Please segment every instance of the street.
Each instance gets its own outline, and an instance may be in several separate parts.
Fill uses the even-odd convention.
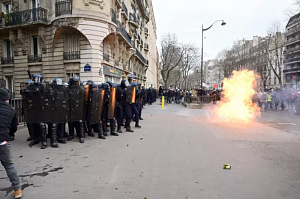
[[[160,109],[160,104],[156,103],[143,109],[142,129],[134,129],[134,133],[124,133],[117,137],[109,136],[105,141],[95,138],[87,137],[84,144],[80,144],[76,139],[56,149],[49,147],[42,151],[39,145],[29,148],[26,140],[28,136],[27,129],[19,130],[16,135],[16,140],[12,142],[13,159],[15,163],[22,181],[24,193],[23,199],[34,199],[38,198],[49,199],[55,198],[74,199],[88,198],[93,199],[159,199],[216,199],[253,199],[257,198],[266,199],[298,199],[300,195],[300,117],[279,110],[262,113],[262,117],[255,122],[245,125],[226,124],[211,117],[207,109],[186,109],[181,105],[167,104],[164,109]],[[12,198],[12,189],[2,166],[0,168],[0,199]],[[223,169],[223,164],[229,164],[233,167],[229,170]]]

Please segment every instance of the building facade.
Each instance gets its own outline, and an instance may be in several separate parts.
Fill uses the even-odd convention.
[[[290,18],[286,26],[285,41],[284,62],[283,78],[285,87],[300,88],[300,13]]]
[[[70,77],[79,77],[82,81],[93,80],[96,84],[109,80],[118,84],[123,77],[135,81],[147,86],[152,85],[157,87],[156,46],[156,27],[152,4],[151,0],[66,0],[29,0],[25,1],[17,0],[0,0],[0,54],[1,58],[0,73],[0,79],[6,80],[8,89],[19,98],[20,84],[29,79],[26,70],[43,75],[46,82],[50,81],[54,78],[60,78],[67,82]]]

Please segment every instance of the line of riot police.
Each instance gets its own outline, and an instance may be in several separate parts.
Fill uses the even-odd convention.
[[[30,136],[27,140],[30,141],[29,147],[41,143],[41,148],[44,149],[47,147],[47,138],[50,138],[51,146],[57,148],[59,143],[65,144],[68,141],[75,139],[75,131],[80,143],[84,143],[85,135],[93,137],[98,133],[98,138],[105,139],[108,134],[108,122],[110,127],[110,134],[113,136],[118,136],[118,133],[123,133],[121,127],[124,126],[127,132],[133,132],[130,125],[132,118],[135,122],[135,128],[141,128],[139,122],[143,105],[144,96],[140,84],[129,84],[128,80],[122,80],[121,84],[117,85],[111,82],[103,83],[98,85],[91,81],[87,81],[85,84],[75,77],[71,78],[68,83],[63,83],[62,79],[56,78],[48,84],[44,81],[42,75],[33,75],[28,71],[30,79],[21,84],[22,108],[23,114]],[[69,129],[68,134],[66,132],[66,123]],[[115,120],[117,120],[117,133],[116,130],[116,125]],[[125,124],[122,122],[126,120]]]

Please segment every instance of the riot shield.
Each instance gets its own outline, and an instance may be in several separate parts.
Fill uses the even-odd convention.
[[[115,116],[116,100],[116,98],[117,88],[113,87],[111,87],[110,90],[109,102],[108,115],[108,119],[113,119]]]
[[[101,93],[101,97],[99,105],[100,112],[100,116],[102,116],[104,106],[105,100],[104,102],[105,94],[105,90],[102,89],[98,91],[102,92]],[[103,119],[102,117],[101,120]]]
[[[0,80],[0,88],[4,88],[2,89],[6,88],[6,81],[1,79]]]
[[[24,114],[25,122],[30,123],[49,122],[46,117],[45,112],[45,107],[47,103],[47,97],[45,93],[45,89],[44,85],[39,84],[29,85],[26,89],[25,88],[22,92],[22,103]]]
[[[132,94],[131,97],[132,95],[131,99],[131,103],[136,103],[136,87],[133,87],[132,90]]]
[[[67,123],[69,120],[69,89],[66,87],[62,85],[48,85],[46,89],[45,94],[47,97],[47,102],[49,102],[45,104],[45,109],[44,111],[46,116],[46,120],[50,123]]]
[[[126,88],[126,102],[128,103],[132,103],[132,98],[133,88],[134,87],[130,86]]]
[[[79,121],[84,119],[84,96],[85,92],[84,88],[78,85],[70,85],[69,88],[69,122],[74,122]]]
[[[100,90],[92,90],[94,91],[90,91],[90,95],[89,97],[91,101],[89,102],[88,113],[87,117],[89,121],[87,121],[91,124],[95,124],[100,122],[101,120],[101,112],[100,108],[101,100],[101,94],[102,94]],[[103,102],[102,103],[103,105]]]

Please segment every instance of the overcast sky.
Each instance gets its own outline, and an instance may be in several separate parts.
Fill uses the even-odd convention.
[[[251,39],[254,35],[261,36],[265,36],[270,25],[276,20],[280,21],[283,31],[287,21],[287,17],[284,13],[284,10],[292,4],[293,0],[152,0],[156,19],[158,38],[158,47],[162,36],[168,33],[174,33],[177,35],[179,42],[191,43],[195,43],[200,49],[201,45],[201,27],[203,23],[205,29],[209,27],[213,22],[220,19],[225,21],[228,25],[222,26],[218,22],[209,30],[204,32],[204,60],[213,59],[218,53],[220,51],[231,47],[234,41],[244,39]]]

